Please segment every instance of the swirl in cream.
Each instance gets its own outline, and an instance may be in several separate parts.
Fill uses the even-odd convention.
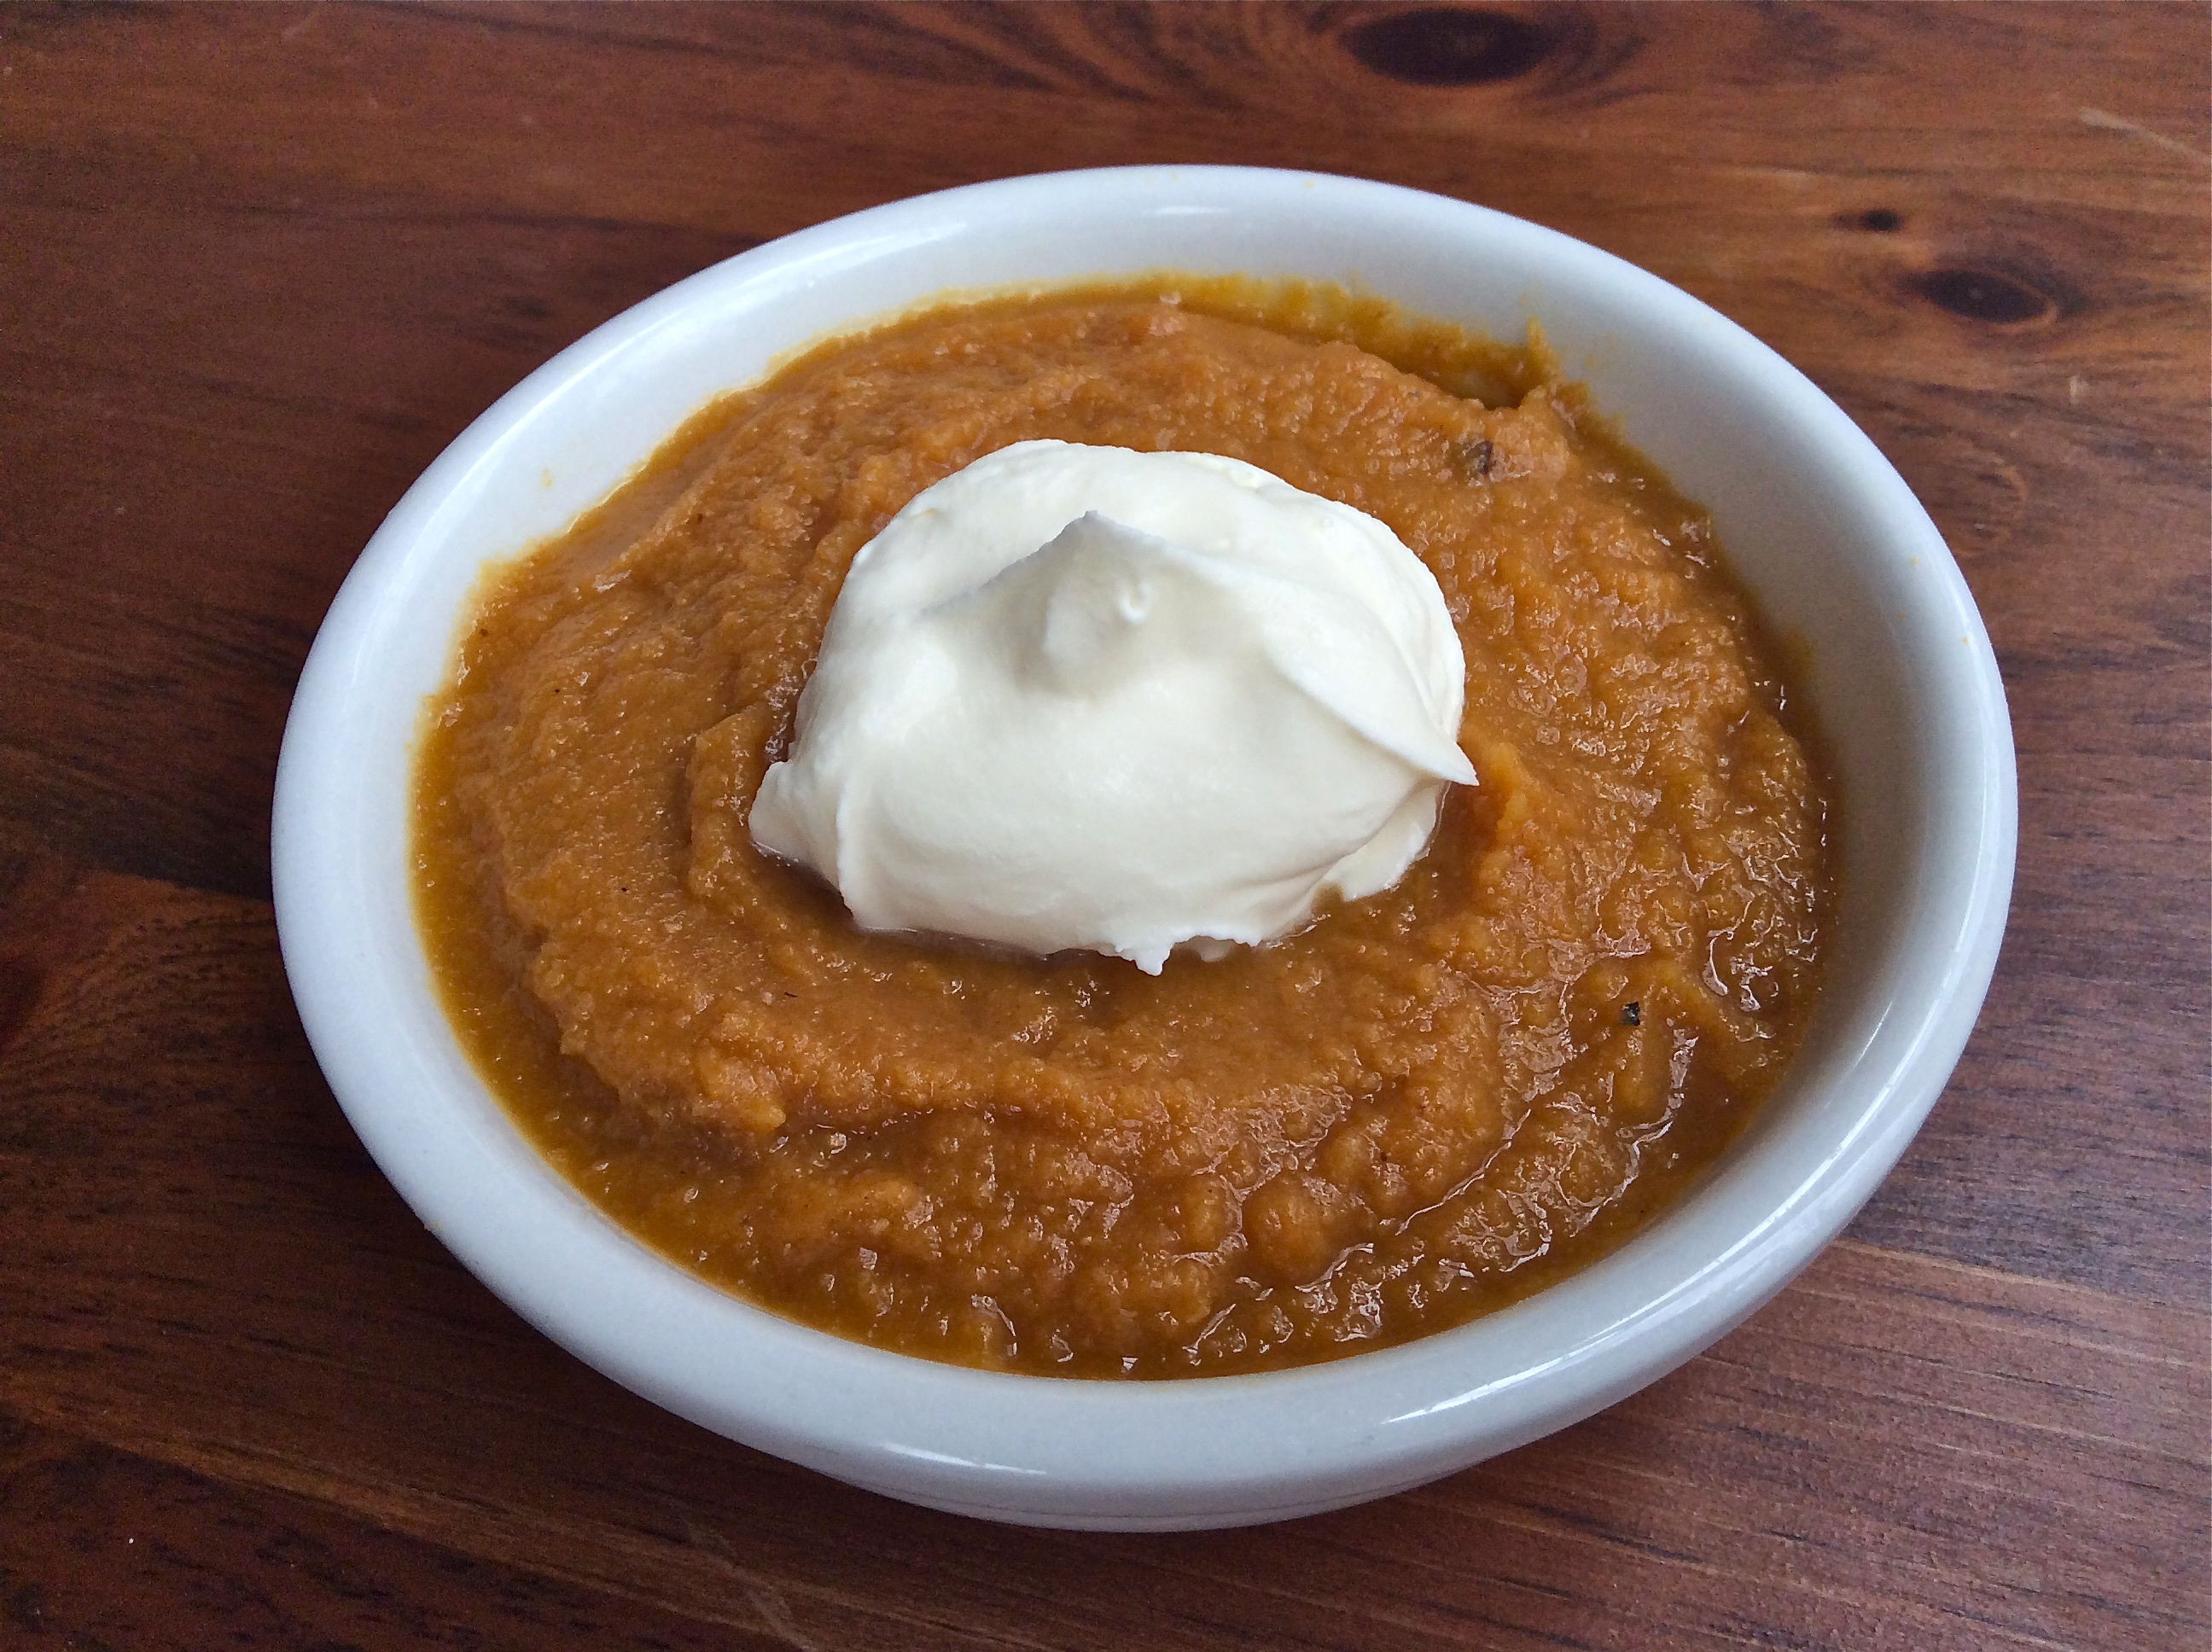
[[[761,848],[809,865],[835,885],[863,928],[939,932],[1044,954],[1079,947],[1128,958],[1151,974],[1181,944],[1208,956],[1278,938],[1307,921],[1325,890],[1354,900],[1395,884],[1427,843],[1444,785],[1476,778],[1455,740],[1464,692],[1464,655],[1433,575],[1386,525],[1230,458],[1034,440],[992,452],[915,496],[854,558],[799,705],[789,756],[767,770],[749,820]]]

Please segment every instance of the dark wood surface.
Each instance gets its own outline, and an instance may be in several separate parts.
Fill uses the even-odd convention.
[[[1377,7],[0,9],[0,1646],[368,1648],[2203,1648],[2208,1625],[2208,15],[2201,6]],[[1142,1539],[1002,1529],[883,1502],[693,1430],[600,1379],[523,1326],[428,1236],[365,1157],[319,1078],[288,998],[268,908],[267,810],[287,698],[323,610],[357,550],[415,475],[495,395],[597,322],[708,262],[852,209],[964,180],[1093,163],[1200,160],[1314,167],[1409,183],[1522,214],[1623,254],[1718,306],[1799,363],[1866,427],[1931,507],[1978,594],[2006,675],[2021,761],[2021,855],[2009,938],[1978,1033],[1927,1130],[1847,1236],[1766,1311],[1682,1371],[1588,1424],[1413,1494],[1273,1529]]]

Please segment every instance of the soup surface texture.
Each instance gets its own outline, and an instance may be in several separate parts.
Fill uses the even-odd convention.
[[[1828,911],[1824,788],[1745,601],[1720,571],[1707,518],[1616,440],[1536,346],[1510,349],[1323,290],[1168,279],[940,307],[820,348],[700,414],[617,496],[488,581],[424,732],[415,797],[417,913],[453,1019],[494,1090],[568,1178],[662,1252],[756,1303],[841,1333],[924,1356],[1035,1373],[1173,1376],[1260,1370],[1330,1357],[1435,1331],[1513,1300],[1604,1253],[1713,1159],[1778,1078],[1810,1012]],[[1013,957],[933,938],[860,932],[832,890],[754,848],[745,817],[765,765],[777,758],[851,557],[917,491],[990,451],[1036,438],[1226,454],[1382,519],[1434,571],[1466,651],[1463,744],[1480,783],[1450,790],[1431,846],[1395,889],[1324,911],[1300,933],[1213,963],[1178,953],[1158,977],[1095,954]]]

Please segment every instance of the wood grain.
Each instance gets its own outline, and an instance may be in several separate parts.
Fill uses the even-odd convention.
[[[1335,1647],[2202,1647],[2209,1640],[2208,1236],[2208,581],[2209,14],[2199,5],[914,6],[14,7],[0,12],[0,1646]],[[490,1299],[418,1225],[363,1156],[317,1073],[288,999],[265,899],[268,795],[287,698],[323,610],[374,524],[430,459],[505,387],[605,318],[704,264],[838,213],[949,184],[1059,167],[1200,159],[1342,170],[1437,190],[1538,219],[1654,269],[1765,337],[1862,422],[1932,509],[1976,592],[2003,666],[2021,762],[2022,841],[2014,920],[1987,1010],[1943,1102],[1847,1238],[1751,1323],[1668,1380],[1582,1426],[1430,1488],[1344,1514],[1247,1533],[1127,1539],[1002,1530],[884,1503],[698,1432],[585,1370]]]

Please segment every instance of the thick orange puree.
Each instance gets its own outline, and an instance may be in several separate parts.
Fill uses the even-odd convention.
[[[622,494],[489,583],[422,747],[416,797],[417,908],[452,1015],[494,1088],[564,1174],[646,1241],[744,1296],[811,1323],[924,1356],[1045,1373],[1171,1376],[1260,1369],[1329,1357],[1452,1325],[1531,1291],[1613,1245],[1716,1155],[1774,1082],[1798,1039],[1817,981],[1826,901],[1823,796],[1743,600],[1718,571],[1707,519],[1610,434],[1545,360],[1313,289],[1165,282],[945,307],[821,349],[696,417]],[[1466,648],[1465,746],[1481,779],[1450,794],[1433,845],[1395,890],[1326,912],[1298,935],[1214,963],[1176,955],[1158,977],[1085,953],[1036,959],[856,930],[833,890],[754,850],[744,823],[756,786],[781,749],[849,559],[914,494],[983,453],[1036,437],[1229,454],[1382,519],[1435,572]]]

